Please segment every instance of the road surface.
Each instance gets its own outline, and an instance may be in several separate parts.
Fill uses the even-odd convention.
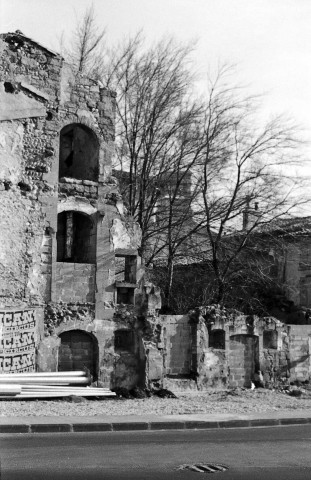
[[[220,464],[228,467],[227,471],[210,474],[218,480],[248,479],[255,480],[293,480],[311,480],[311,425],[291,426],[256,428],[190,431],[179,431],[78,433],[0,435],[1,480],[81,480],[148,480],[161,479],[198,480],[207,474],[177,469],[183,464]]]

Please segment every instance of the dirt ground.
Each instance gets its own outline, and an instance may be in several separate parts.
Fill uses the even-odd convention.
[[[0,416],[85,416],[108,415],[144,415],[153,414],[158,415],[206,413],[213,414],[230,413],[234,414],[264,412],[270,412],[282,410],[311,409],[311,391],[304,391],[299,397],[291,396],[286,393],[278,391],[261,389],[249,390],[236,389],[231,390],[188,393],[177,393],[178,398],[163,398],[155,397],[140,399],[120,399],[116,398],[99,400],[89,400],[78,398],[76,402],[65,400],[26,400],[22,401],[14,400],[9,401],[5,400],[0,400]]]

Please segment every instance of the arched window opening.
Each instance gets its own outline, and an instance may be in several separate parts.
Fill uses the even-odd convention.
[[[96,339],[89,333],[79,330],[70,330],[60,334],[61,343],[59,351],[59,356],[58,371],[72,371],[83,370],[87,367],[94,380],[97,376],[98,344]]]
[[[57,262],[80,263],[95,264],[96,258],[96,226],[89,216],[73,211],[64,211],[58,215],[57,238]]]
[[[225,349],[225,331],[221,329],[216,329],[209,332],[209,347],[211,347],[217,349]]]
[[[277,349],[277,347],[278,335],[276,330],[265,330],[267,331],[263,331],[263,348],[268,349]]]
[[[62,129],[60,135],[59,169],[59,178],[66,177],[84,180],[98,181],[98,168],[99,146],[97,138],[93,131],[89,128],[83,125],[77,124],[70,124]]]

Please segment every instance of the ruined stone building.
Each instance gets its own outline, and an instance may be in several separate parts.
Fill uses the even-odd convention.
[[[1,207],[0,217],[1,231],[0,261],[1,275],[1,305],[5,328],[18,330],[19,321],[27,333],[19,342],[8,336],[1,368],[5,371],[26,371],[32,368],[69,370],[86,365],[94,377],[110,382],[111,362],[105,360],[105,372],[102,367],[104,354],[109,357],[110,348],[122,349],[123,344],[131,343],[131,348],[137,348],[127,329],[112,327],[110,321],[115,314],[114,304],[134,305],[141,274],[137,249],[140,239],[139,227],[130,219],[126,217],[115,180],[111,176],[111,159],[114,147],[115,95],[90,79],[77,75],[60,56],[20,33],[1,34],[1,90],[0,175]]]
[[[0,351],[0,373],[88,369],[94,378],[109,388],[160,385],[178,389],[230,385],[249,386],[255,370],[262,369],[267,386],[291,378],[306,378],[310,373],[310,332],[297,332],[275,320],[252,319],[236,314],[197,311],[182,315],[158,315],[161,306],[159,289],[145,280],[138,251],[140,243],[140,228],[126,212],[115,178],[111,174],[111,162],[114,149],[115,93],[99,86],[96,81],[76,73],[59,55],[17,31],[0,35]]]

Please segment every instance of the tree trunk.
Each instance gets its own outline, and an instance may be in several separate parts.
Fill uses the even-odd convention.
[[[169,257],[167,265],[167,280],[164,292],[165,299],[166,303],[169,307],[170,304],[171,294],[172,291],[173,275],[174,266],[173,259]]]

